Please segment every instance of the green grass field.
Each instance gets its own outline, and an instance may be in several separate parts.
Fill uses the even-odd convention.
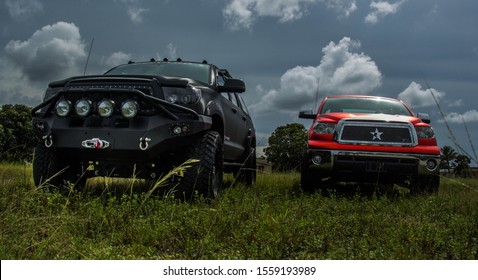
[[[128,190],[133,185],[123,182],[113,187],[127,189],[121,194],[104,193],[92,195],[73,192],[68,195],[50,193],[35,189],[31,177],[31,166],[2,164],[0,168],[0,215],[1,219],[0,252],[1,259],[160,259],[339,259],[478,259],[478,179],[443,179],[439,194],[426,196],[411,196],[400,190],[379,196],[374,190],[348,191],[337,190],[328,195],[306,194],[299,190],[299,174],[260,174],[254,187],[237,185],[227,189],[221,197],[211,202],[199,199],[193,203],[185,203]],[[95,188],[104,188],[106,181],[98,180]],[[108,182],[108,190],[115,183]],[[231,184],[230,178],[225,184]]]

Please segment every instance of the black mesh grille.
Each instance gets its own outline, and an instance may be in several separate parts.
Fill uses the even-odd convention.
[[[382,142],[388,142],[409,144],[413,142],[408,128],[396,127],[391,127],[349,126],[345,126],[342,132],[341,136],[341,140],[352,141],[370,141],[379,143]]]
[[[414,136],[413,125],[406,123],[380,122],[352,121],[344,121],[338,131],[337,139],[339,143],[361,144],[372,145],[400,145],[407,146],[414,145],[416,141]]]

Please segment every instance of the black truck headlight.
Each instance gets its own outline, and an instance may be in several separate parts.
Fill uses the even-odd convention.
[[[115,106],[113,101],[108,99],[105,99],[99,102],[97,107],[98,113],[101,117],[103,117],[107,118],[112,116],[113,115]]]
[[[67,100],[61,100],[56,104],[55,108],[55,112],[58,117],[67,117],[69,114],[71,110],[71,102]]]
[[[188,86],[186,87],[163,87],[164,96],[165,100],[171,103],[176,104],[184,105],[191,104],[195,104],[201,97],[202,93],[200,89],[192,86]]]
[[[92,104],[90,100],[86,99],[81,99],[76,102],[75,107],[76,114],[81,117],[85,117],[89,115],[91,113],[92,109]]]
[[[130,119],[134,118],[137,114],[139,109],[139,106],[137,102],[133,100],[127,100],[121,104],[121,112],[122,116],[126,118],[126,119]]]

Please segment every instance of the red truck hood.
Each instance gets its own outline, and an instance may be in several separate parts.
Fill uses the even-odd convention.
[[[419,123],[423,123],[419,118],[412,116],[397,115],[379,114],[374,114],[352,113],[330,113],[326,114],[322,114],[317,117],[317,121],[326,122],[334,122],[336,123],[343,119],[349,119],[369,121],[377,121],[398,122],[409,122],[415,125]]]

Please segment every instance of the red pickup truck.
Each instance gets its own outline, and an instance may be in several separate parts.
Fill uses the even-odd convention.
[[[316,114],[311,111],[301,111],[298,117],[314,120],[308,132],[308,142],[307,149],[304,155],[301,168],[301,187],[306,191],[314,191],[322,187],[325,179],[334,182],[378,182],[382,184],[401,184],[409,188],[412,193],[433,193],[438,191],[440,180],[439,172],[440,152],[433,129],[430,125],[430,120],[427,114],[414,114],[408,106],[400,100],[386,97],[352,95],[330,96],[324,98]]]

